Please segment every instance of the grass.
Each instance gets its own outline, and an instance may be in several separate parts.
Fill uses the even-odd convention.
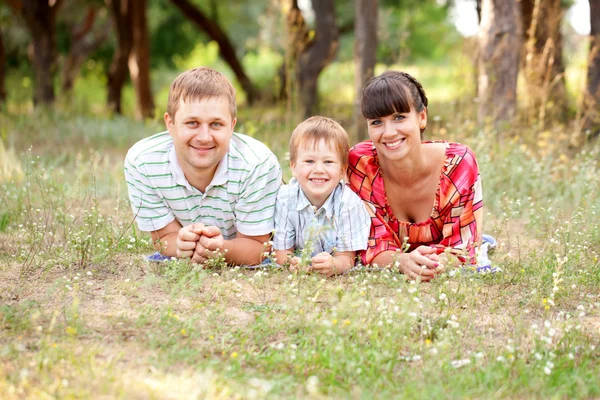
[[[374,397],[513,398],[600,398],[600,266],[599,262],[600,230],[596,222],[600,208],[599,171],[600,147],[593,143],[580,148],[570,147],[571,125],[557,125],[545,131],[531,126],[518,126],[502,140],[474,125],[467,112],[441,114],[428,133],[434,138],[462,141],[477,153],[483,178],[486,213],[485,231],[497,236],[500,244],[491,261],[504,272],[487,276],[458,271],[422,285],[408,282],[397,272],[360,269],[331,280],[269,268],[257,271],[234,268],[205,271],[182,260],[153,266],[142,259],[153,251],[146,236],[133,226],[122,174],[122,161],[127,148],[140,138],[163,129],[159,123],[136,123],[126,119],[68,115],[60,112],[1,113],[0,208],[0,391],[4,398],[370,398]],[[268,143],[284,164],[291,124],[282,110],[242,110],[239,129]]]

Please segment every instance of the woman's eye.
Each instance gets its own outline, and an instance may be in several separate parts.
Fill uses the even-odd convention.
[[[381,121],[379,120],[372,120],[370,123],[370,125],[375,126],[377,126],[381,124]]]
[[[395,117],[394,115],[394,120],[395,120],[399,121],[404,119],[405,117],[402,115],[396,115]]]

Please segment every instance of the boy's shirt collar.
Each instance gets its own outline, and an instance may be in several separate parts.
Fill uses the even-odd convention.
[[[194,190],[192,186],[186,178],[177,157],[174,147],[171,147],[168,154],[169,168],[174,179],[177,184],[185,187],[190,190]],[[210,183],[207,187],[207,189],[213,186],[222,185],[228,181],[228,168],[229,150],[220,162]]]
[[[293,185],[297,187],[298,193],[296,207],[296,211],[301,211],[309,207],[314,207],[304,193],[298,182],[295,177],[290,180],[289,185]],[[324,209],[327,218],[332,218],[334,214],[334,199],[337,193],[344,184],[340,181],[333,190],[328,197],[323,205],[317,211]]]

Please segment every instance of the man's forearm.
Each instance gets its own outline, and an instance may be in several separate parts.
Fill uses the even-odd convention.
[[[264,252],[270,252],[270,247],[264,245],[269,240],[267,235],[264,241],[245,237],[240,237],[230,240],[224,240],[224,246],[227,251],[225,258],[227,262],[236,265],[256,265],[260,263],[264,257],[262,257]]]
[[[173,257],[177,257],[177,246],[176,244],[178,232],[172,232],[158,239],[153,241],[154,246],[156,250],[160,252],[164,256]]]

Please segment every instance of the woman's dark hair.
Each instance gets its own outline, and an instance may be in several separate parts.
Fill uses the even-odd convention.
[[[366,83],[362,91],[361,106],[362,115],[367,119],[373,119],[378,118],[396,113],[406,113],[414,109],[419,113],[428,106],[428,100],[422,86],[416,79],[407,73],[395,71],[387,71],[380,75],[372,78]]]

